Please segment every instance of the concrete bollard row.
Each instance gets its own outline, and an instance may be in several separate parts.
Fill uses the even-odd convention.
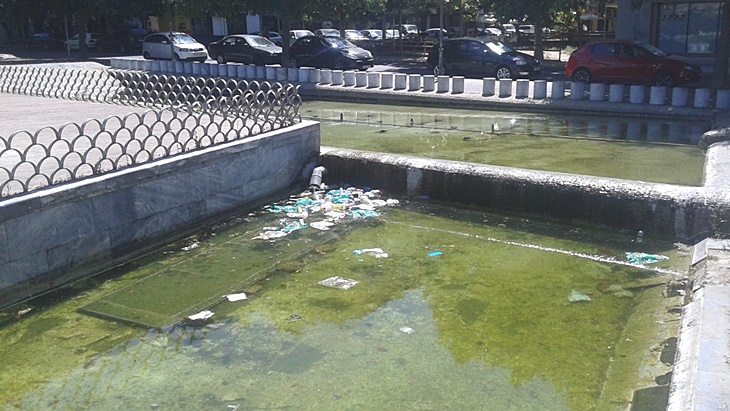
[[[222,76],[272,81],[283,81],[364,88],[401,90],[460,94],[465,92],[465,77],[455,76],[410,75],[402,73],[361,72],[308,68],[288,68],[273,66],[258,66],[235,64],[224,64],[161,60],[148,60],[113,58],[110,66],[115,69],[173,73],[180,75],[205,76]],[[684,107],[730,109],[730,90],[718,90],[715,95],[710,89],[689,89],[685,87],[677,87],[590,83],[570,82],[570,99],[575,100],[606,101],[623,104],[627,99],[626,89],[628,86],[628,100],[629,104],[669,105],[676,107]],[[565,99],[566,82],[520,79],[515,81],[510,79],[497,80],[493,78],[484,78],[482,85],[482,97],[497,97],[504,98],[513,97],[517,99]]]

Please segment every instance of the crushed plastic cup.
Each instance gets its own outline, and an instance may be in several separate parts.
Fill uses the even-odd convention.
[[[388,258],[388,253],[386,253],[383,249],[379,248],[371,248],[367,249],[353,250],[353,254],[356,255],[360,255],[367,254],[375,256],[377,258]]]
[[[404,326],[400,328],[400,331],[404,332],[402,333],[410,334],[414,332],[415,330],[413,328],[406,326]]]

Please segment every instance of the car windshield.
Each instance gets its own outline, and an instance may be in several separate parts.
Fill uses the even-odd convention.
[[[490,42],[486,42],[485,44],[489,50],[499,55],[512,53],[515,51],[514,50],[502,43],[497,41],[494,41]]]
[[[269,47],[274,46],[276,45],[269,40],[265,38],[261,37],[249,37],[248,40],[249,44],[253,47]]]
[[[348,41],[339,37],[325,37],[325,41],[333,48],[347,48],[356,47],[355,45]]]
[[[185,34],[173,34],[172,39],[173,43],[178,44],[190,44],[197,43],[197,41],[191,37]]]
[[[669,55],[670,54],[649,44],[643,43],[637,43],[644,48],[650,53],[657,57],[664,57]]]

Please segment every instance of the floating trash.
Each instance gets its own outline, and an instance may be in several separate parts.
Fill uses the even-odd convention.
[[[571,302],[592,301],[592,299],[586,294],[582,292],[574,290],[572,290],[568,298],[569,302]]]
[[[288,235],[288,232],[284,231],[276,230],[278,231],[268,231],[261,233],[258,235],[252,238],[252,239],[257,240],[255,239],[272,240],[278,239]]]
[[[400,331],[401,331],[407,334],[410,334],[414,332],[415,330],[410,327],[406,326],[402,327],[401,326]]]
[[[635,264],[641,265],[646,264],[657,263],[668,259],[669,257],[658,255],[647,254],[638,252],[628,252],[625,254],[627,259],[630,263]]]
[[[383,249],[379,248],[368,248],[370,249],[366,249],[354,250],[352,254],[357,255],[367,254],[375,256],[377,258],[388,258],[388,253],[386,253]]]
[[[182,247],[182,250],[185,251],[189,251],[199,247],[200,246],[199,243],[195,242],[196,243],[193,243],[188,246]]]
[[[439,256],[443,254],[442,251],[434,251],[429,253],[428,256],[431,257]]]
[[[329,287],[336,288],[343,290],[346,290],[358,284],[358,281],[344,278],[339,276],[334,276],[321,281],[318,284]]]
[[[208,310],[204,310],[196,314],[189,316],[188,319],[193,321],[197,321],[206,320],[212,317],[214,314],[213,312]]]
[[[234,302],[248,299],[245,293],[237,293],[235,294],[231,294],[223,296],[230,302]]]
[[[308,225],[318,230],[324,231],[329,230],[329,228],[335,225],[335,223],[326,220],[322,220],[322,221],[313,222]]]

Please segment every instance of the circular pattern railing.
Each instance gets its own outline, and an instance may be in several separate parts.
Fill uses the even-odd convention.
[[[80,124],[69,123],[59,127],[45,127],[34,132],[18,131],[7,137],[0,136],[0,197],[8,197],[73,180],[81,179],[185,152],[247,137],[289,126],[300,121],[299,109],[301,102],[297,87],[287,84],[215,78],[201,78],[159,75],[111,70],[65,70],[31,67],[0,66],[0,92],[108,103],[151,108],[145,112],[88,120]]]

